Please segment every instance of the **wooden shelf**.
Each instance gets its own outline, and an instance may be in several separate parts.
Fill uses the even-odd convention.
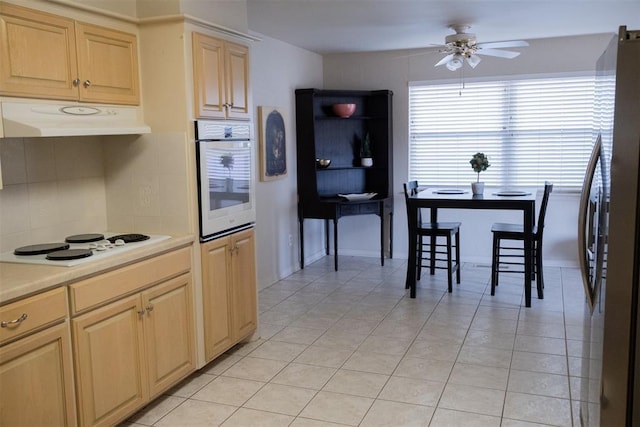
[[[345,118],[346,117],[331,116],[319,115],[314,118],[317,120],[345,120],[343,121],[352,120],[378,120],[385,119],[386,121],[386,118],[381,116],[356,116],[356,115]]]
[[[327,171],[346,170],[359,170],[357,169],[366,170],[371,170],[382,169],[375,166],[371,166],[367,167],[363,166],[337,166],[335,167],[321,168],[317,168],[318,173],[319,172]]]

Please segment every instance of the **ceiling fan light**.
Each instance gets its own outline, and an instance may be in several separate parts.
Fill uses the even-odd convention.
[[[477,54],[473,54],[468,57],[467,58],[467,63],[473,68],[474,68],[479,64],[481,60],[480,56],[476,55]]]
[[[454,57],[449,60],[446,65],[449,70],[454,71],[462,67],[463,63],[463,61],[460,55],[456,54]]]

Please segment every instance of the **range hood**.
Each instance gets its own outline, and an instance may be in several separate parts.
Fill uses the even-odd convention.
[[[142,122],[140,109],[136,107],[124,106],[108,106],[86,105],[77,103],[61,104],[35,103],[2,101],[0,107],[2,114],[2,126],[0,126],[4,137],[43,137],[66,136],[143,134],[151,132],[151,128]]]

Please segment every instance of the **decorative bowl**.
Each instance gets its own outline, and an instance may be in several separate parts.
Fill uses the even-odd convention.
[[[356,109],[356,104],[342,103],[338,103],[340,104],[333,104],[332,108],[335,115],[336,114],[338,117],[347,118],[354,114],[354,113]]]
[[[316,163],[318,168],[328,168],[331,162],[331,160],[329,159],[316,159]]]

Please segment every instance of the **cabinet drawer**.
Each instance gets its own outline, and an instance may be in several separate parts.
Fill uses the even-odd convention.
[[[122,296],[138,291],[159,282],[191,270],[191,248],[187,247],[146,260],[88,279],[69,285],[71,310],[75,314],[93,308]]]
[[[4,326],[0,327],[0,344],[44,326],[67,317],[68,313],[66,298],[66,287],[61,287],[47,292],[32,296],[5,306],[0,307],[0,320]]]
[[[341,205],[340,206],[340,211],[341,215],[345,216],[348,215],[357,215],[360,213],[360,209],[359,205],[355,204],[351,205],[352,204],[343,204]]]
[[[351,204],[340,204],[340,214],[343,216],[354,215],[373,214],[377,214],[379,211],[379,202],[374,202],[363,203]]]
[[[379,211],[379,202],[372,202],[370,203],[366,203],[360,204],[360,214],[377,214]]]

